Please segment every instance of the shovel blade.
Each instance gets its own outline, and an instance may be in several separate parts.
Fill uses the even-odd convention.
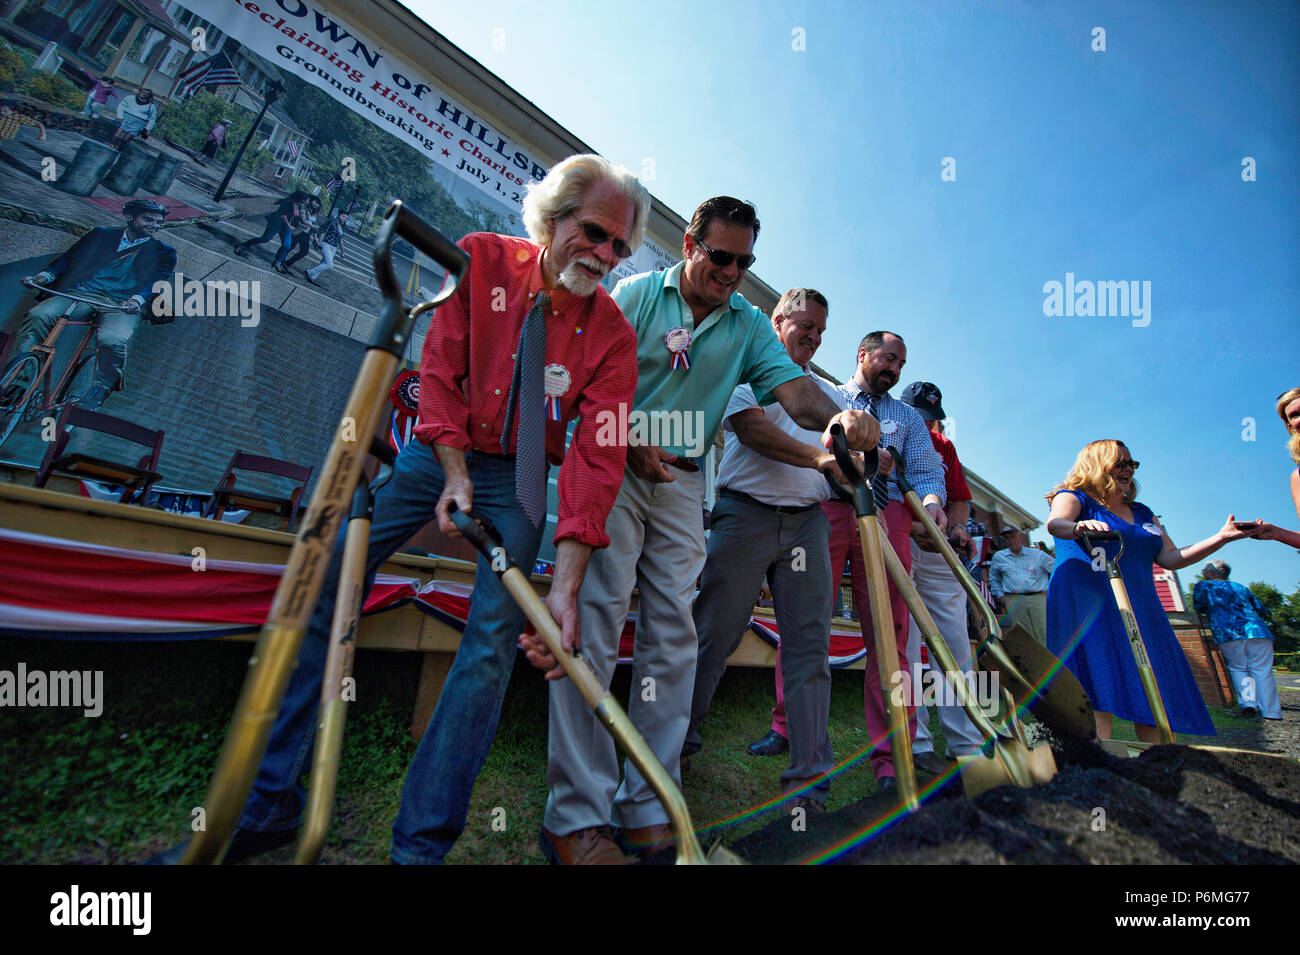
[[[749,865],[746,861],[719,841],[707,852],[707,860],[710,865]]]
[[[1090,701],[1074,674],[1060,664],[1059,660],[1020,626],[1014,625],[1003,631],[1000,643],[991,641],[980,661],[998,673],[1004,687],[1010,690],[1018,705],[1027,705],[1031,712],[1063,737],[1081,742],[1095,738],[1095,723]],[[1029,682],[1023,683],[1001,665],[1003,660],[1009,662]]]
[[[1026,763],[1031,779],[1035,785],[1042,785],[1048,783],[1056,774],[1058,770],[1053,754],[1049,746],[1044,743],[1033,747],[1029,751]]]
[[[999,759],[976,754],[968,757],[959,757],[958,761],[964,792],[968,798],[973,798],[985,792],[1003,786],[1014,785],[1014,781],[1007,769]]]
[[[1054,758],[1049,746],[1041,744],[1030,749],[1018,741],[999,741],[992,756],[987,757],[978,753],[957,759],[965,793],[970,798],[1000,786],[1013,785],[1029,788],[1047,783],[1056,775],[1057,769]],[[1010,765],[1023,767],[1019,774],[1023,782],[1018,781]]]

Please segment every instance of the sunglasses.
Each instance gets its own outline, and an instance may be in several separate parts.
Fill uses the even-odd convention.
[[[580,220],[576,220],[588,241],[597,246],[610,242],[614,253],[619,259],[625,259],[632,255],[632,251],[628,244],[621,239],[612,237],[608,232],[596,224]]]
[[[1140,466],[1140,462],[1130,459],[1124,459],[1117,462],[1116,467],[1117,469],[1127,467],[1131,467],[1135,472]]]
[[[696,238],[694,243],[706,252],[711,263],[721,268],[725,268],[729,266],[735,261],[741,271],[746,271],[756,262],[756,256],[752,254],[737,255],[730,252],[710,249],[702,240]]]

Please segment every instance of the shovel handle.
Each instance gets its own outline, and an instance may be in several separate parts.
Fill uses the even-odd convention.
[[[848,445],[842,425],[836,422],[830,428],[832,443],[831,449],[839,468],[849,483],[849,490],[842,487],[829,475],[825,475],[833,492],[837,497],[853,506],[858,517],[875,515],[877,511],[871,485],[879,466],[877,448],[862,453],[864,468],[860,470]]]
[[[372,250],[373,268],[384,301],[369,347],[386,351],[399,358],[404,354],[415,319],[420,314],[444,302],[456,293],[463,275],[470,265],[468,255],[399,201],[394,201],[385,215]],[[431,300],[420,303],[408,312],[403,303],[403,293],[392,266],[392,246],[398,236],[405,239],[444,268],[446,275],[442,288]]]
[[[563,647],[561,629],[530,583],[510,557],[499,534],[487,518],[460,510],[452,500],[447,509],[457,528],[493,565],[494,570],[600,721],[623,749],[657,795],[670,818],[677,844],[677,863],[682,864],[703,864],[708,861],[697,840],[684,797],[668,772],[622,708],[599,680],[589,664],[579,654],[571,653]]]

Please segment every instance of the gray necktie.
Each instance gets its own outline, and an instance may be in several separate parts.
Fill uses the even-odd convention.
[[[549,292],[540,291],[524,321],[519,341],[515,369],[507,405],[501,441],[503,449],[508,449],[512,420],[517,412],[516,473],[516,497],[533,527],[539,527],[546,514],[545,406],[544,371],[546,336],[544,312],[551,302]]]
[[[873,495],[878,511],[883,512],[888,505],[889,501],[888,478],[882,475],[878,471],[872,482]],[[867,410],[879,421],[883,424],[879,411],[879,395],[873,394],[867,394]],[[883,447],[883,436],[882,441],[881,447]]]

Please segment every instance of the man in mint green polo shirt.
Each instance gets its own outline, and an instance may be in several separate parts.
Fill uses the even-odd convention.
[[[764,314],[736,291],[751,263],[759,225],[753,205],[728,197],[714,197],[697,208],[683,241],[683,262],[665,272],[644,273],[621,281],[612,294],[638,336],[638,383],[632,408],[615,420],[597,421],[607,440],[628,442],[628,459],[622,487],[606,525],[610,547],[593,553],[579,597],[582,654],[606,687],[616,664],[618,643],[633,589],[640,591],[629,716],[675,780],[680,782],[680,754],[688,726],[698,645],[691,613],[695,587],[705,559],[703,520],[704,475],[697,460],[711,444],[732,393],[739,384],[750,383],[761,404],[777,401],[805,429],[828,432],[831,422],[842,422],[852,448],[875,448],[879,424],[865,412],[843,411],[790,359]],[[614,743],[570,681],[557,680],[550,689],[548,797],[541,842],[547,858],[567,864],[625,862],[613,843],[609,825],[619,828],[628,847],[652,852],[672,846],[668,815],[639,771],[628,761],[621,785]]]

